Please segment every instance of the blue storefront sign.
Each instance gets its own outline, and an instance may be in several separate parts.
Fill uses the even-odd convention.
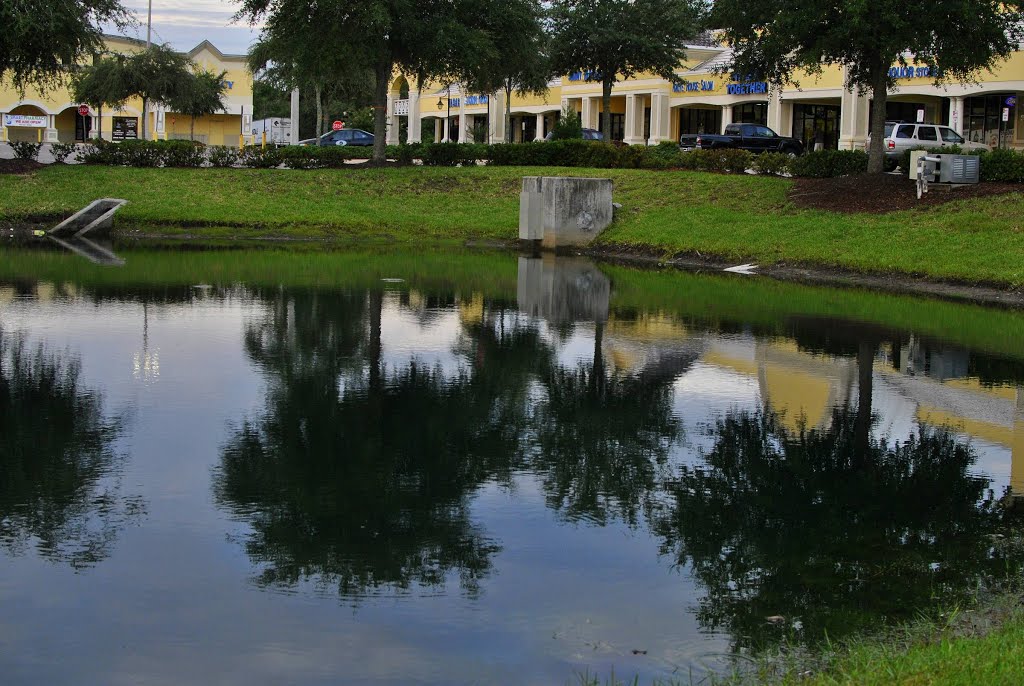
[[[600,80],[600,75],[592,70],[584,72],[581,71],[570,74],[568,78],[571,81],[591,81]]]
[[[1015,107],[1016,103],[1016,97],[1014,96],[1010,96],[1005,99],[1005,103],[1006,107]]]
[[[932,69],[928,66],[897,66],[889,69],[888,76],[893,79],[912,78],[927,78],[932,76]]]
[[[467,106],[488,104],[488,95],[472,95],[466,97],[465,103]]]
[[[673,92],[700,92],[715,91],[715,81],[709,81],[701,80],[699,81],[685,81],[681,83],[673,84]]]

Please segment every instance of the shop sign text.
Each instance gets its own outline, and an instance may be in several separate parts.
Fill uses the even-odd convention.
[[[42,128],[46,128],[48,117],[44,115],[32,115],[10,114],[3,114],[3,125],[6,127],[19,127]]]
[[[673,92],[700,92],[715,91],[715,81],[709,81],[701,80],[699,81],[687,81],[680,83],[673,84]]]

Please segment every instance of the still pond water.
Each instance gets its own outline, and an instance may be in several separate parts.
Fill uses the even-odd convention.
[[[1020,563],[989,538],[1004,522],[1004,504],[1024,487],[1024,315],[866,292],[812,288],[755,278],[642,271],[572,259],[476,253],[122,250],[123,267],[98,267],[68,253],[0,247],[0,670],[5,684],[564,684],[579,672],[686,679],[782,639],[814,643],[895,622],[959,597],[981,577]]]

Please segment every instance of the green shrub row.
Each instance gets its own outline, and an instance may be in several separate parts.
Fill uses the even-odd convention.
[[[17,159],[32,160],[36,160],[43,144],[39,143],[26,141],[11,141],[10,144]]]

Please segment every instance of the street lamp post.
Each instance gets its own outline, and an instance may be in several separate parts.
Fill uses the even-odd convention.
[[[444,105],[441,97],[439,97],[437,104],[437,108],[439,112],[444,108]],[[442,141],[443,139],[444,135],[443,137],[442,135]]]

